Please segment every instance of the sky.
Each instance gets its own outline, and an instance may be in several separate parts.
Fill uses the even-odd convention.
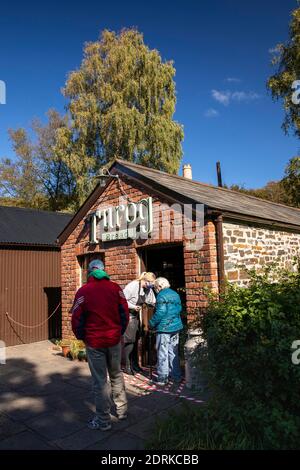
[[[177,105],[175,119],[184,126],[183,163],[191,163],[193,170],[193,179],[216,185],[216,160],[221,162],[223,179],[226,184],[239,184],[249,188],[261,187],[269,181],[282,178],[287,161],[299,151],[298,143],[294,135],[286,136],[281,128],[283,114],[281,102],[273,102],[265,83],[274,70],[271,65],[271,50],[279,43],[287,40],[291,12],[297,5],[296,0],[202,0],[100,1],[69,1],[45,0],[41,2],[5,1],[0,4],[0,80],[6,83],[6,104],[0,104],[0,157],[14,157],[7,130],[20,127],[29,128],[32,118],[39,118],[45,121],[45,114],[49,108],[55,108],[62,112],[66,103],[60,91],[64,85],[69,72],[79,67],[82,59],[82,51],[85,41],[96,41],[103,29],[118,31],[124,27],[137,27],[144,35],[144,41],[152,49],[157,49],[164,60],[173,60],[176,70]]]

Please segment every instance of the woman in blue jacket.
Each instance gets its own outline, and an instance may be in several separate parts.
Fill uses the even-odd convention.
[[[182,309],[180,297],[177,292],[171,289],[169,282],[166,278],[158,277],[154,284],[154,289],[158,294],[156,300],[156,308],[154,314],[149,322],[150,327],[156,331],[157,335],[156,339],[157,361],[157,371],[158,375],[157,382],[158,386],[167,384],[169,378],[177,382],[181,380],[181,374],[179,358],[179,332],[183,327],[180,315]]]

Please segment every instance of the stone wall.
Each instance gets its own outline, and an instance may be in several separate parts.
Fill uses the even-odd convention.
[[[227,222],[225,221],[223,225],[224,254],[225,268],[225,273],[229,281],[242,285],[247,285],[248,280],[248,276],[241,266],[246,266],[247,269],[253,268],[258,269],[276,262],[279,266],[284,268],[293,269],[292,261],[295,256],[300,254],[300,233],[295,233],[281,229]]]

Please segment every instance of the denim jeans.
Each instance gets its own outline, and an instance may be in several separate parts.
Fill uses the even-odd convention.
[[[98,349],[87,347],[87,358],[93,381],[93,389],[95,398],[96,414],[100,420],[104,423],[110,422],[110,412],[112,403],[111,396],[107,380],[107,371],[110,379],[113,402],[115,403],[118,416],[126,415],[127,409],[127,401],[123,374],[121,370],[121,343],[109,348],[100,348]]]
[[[158,381],[167,381],[169,377],[176,380],[180,380],[181,376],[181,372],[179,358],[179,332],[173,333],[157,333],[156,341],[157,357],[157,365]]]

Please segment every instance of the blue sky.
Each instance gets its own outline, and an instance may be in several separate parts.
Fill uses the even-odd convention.
[[[283,114],[280,103],[274,103],[266,89],[265,82],[272,71],[270,49],[278,43],[287,39],[290,13],[297,5],[296,0],[213,0],[133,1],[56,1],[33,2],[29,0],[0,3],[0,80],[5,81],[7,89],[7,103],[0,106],[0,157],[14,156],[7,134],[7,128],[28,127],[33,117],[45,118],[45,113],[51,106],[63,112],[65,102],[60,92],[68,73],[81,65],[83,42],[96,40],[103,29],[119,30],[123,27],[136,26],[144,35],[144,40],[149,47],[158,49],[164,59],[175,61],[177,92],[177,108],[175,118],[184,125],[185,134],[183,163],[192,163],[194,180],[216,184],[215,162],[220,159],[224,179],[227,184],[239,183],[249,187],[260,187],[268,181],[281,178],[287,161],[298,152],[298,143],[293,136],[285,136],[281,128]]]

